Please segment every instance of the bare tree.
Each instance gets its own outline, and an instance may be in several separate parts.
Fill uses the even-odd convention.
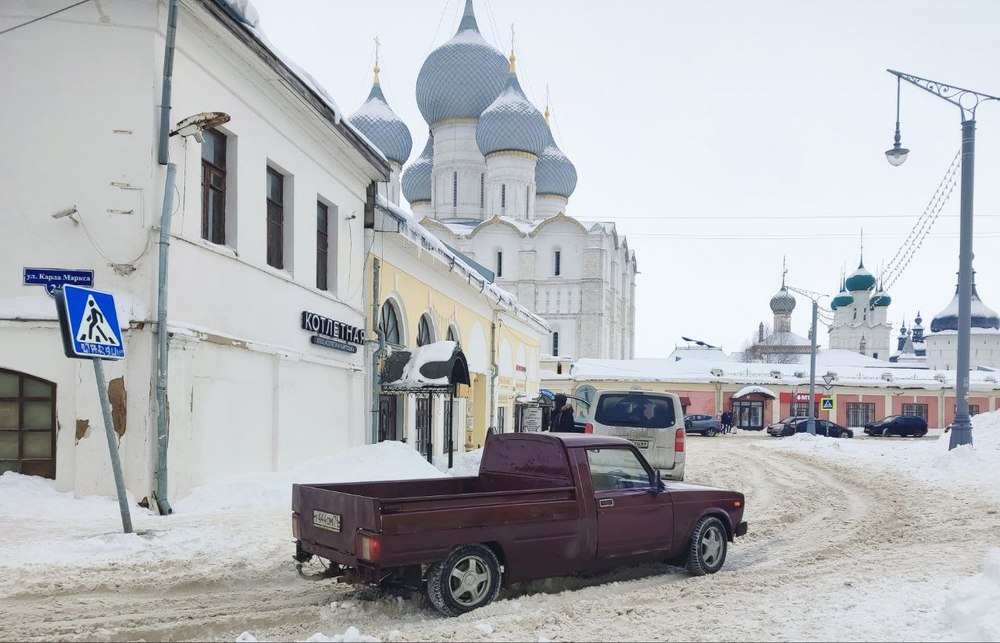
[[[803,349],[796,344],[789,333],[775,333],[770,325],[762,322],[759,327],[757,332],[750,336],[742,345],[739,361],[746,363],[797,364]]]

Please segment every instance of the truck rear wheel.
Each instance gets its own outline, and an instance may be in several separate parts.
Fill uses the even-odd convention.
[[[488,604],[494,600],[499,593],[501,582],[500,564],[494,552],[484,545],[475,544],[457,547],[451,551],[447,558],[430,566],[427,571],[426,592],[431,603],[445,616],[457,616]]]
[[[705,516],[696,525],[693,533],[686,566],[688,571],[693,575],[700,576],[717,572],[723,566],[727,551],[727,537],[725,527],[717,517],[711,516]]]

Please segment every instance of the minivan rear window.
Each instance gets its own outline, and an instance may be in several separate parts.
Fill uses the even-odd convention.
[[[668,397],[635,393],[626,393],[616,394],[608,393],[600,396],[595,414],[595,422],[606,425],[637,427],[654,429],[672,427],[675,422],[675,411],[672,399]]]

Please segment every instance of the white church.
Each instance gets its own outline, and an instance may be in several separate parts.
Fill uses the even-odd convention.
[[[379,85],[377,64],[374,87],[366,103],[349,119],[387,155],[393,172],[383,196],[398,206],[402,194],[420,223],[435,233],[445,244],[481,265],[497,285],[516,295],[519,302],[544,319],[553,332],[542,352],[554,357],[624,359],[634,357],[636,256],[611,222],[585,224],[567,214],[567,204],[577,184],[576,168],[556,144],[548,123],[548,108],[544,114],[525,96],[518,81],[514,51],[507,57],[484,39],[479,30],[471,0],[466,0],[464,13],[456,34],[427,57],[416,79],[416,100],[429,129],[422,153],[406,167],[412,138],[409,129],[388,105]]]

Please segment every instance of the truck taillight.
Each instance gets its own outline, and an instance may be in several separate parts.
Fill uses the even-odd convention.
[[[674,449],[676,453],[684,452],[685,442],[685,431],[682,427],[676,430],[675,438],[675,442]]]
[[[292,532],[294,540],[301,540],[301,534],[300,515],[293,513],[292,518]]]
[[[356,537],[355,549],[355,553],[357,557],[370,562],[379,562],[381,555],[381,539],[379,536],[366,534],[359,532]]]
[[[589,434],[593,434],[594,430],[593,424],[588,422],[585,426],[585,433]]]

